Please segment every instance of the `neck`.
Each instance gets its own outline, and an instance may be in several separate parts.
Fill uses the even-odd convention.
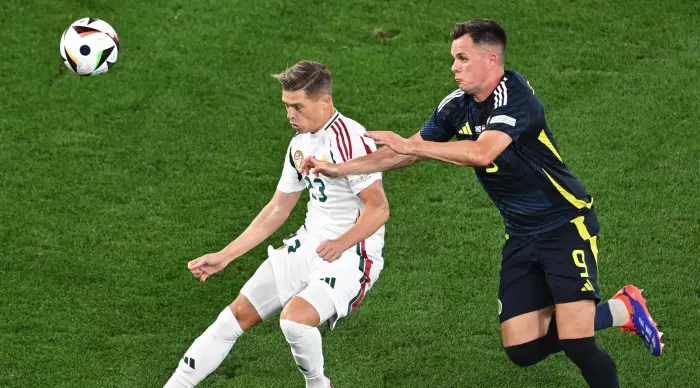
[[[495,71],[488,81],[485,87],[480,91],[476,93],[471,97],[477,102],[481,102],[488,98],[494,91],[498,86],[505,72],[503,68],[500,68],[499,71]]]
[[[315,133],[321,130],[328,122],[333,116],[336,112],[336,110],[331,104],[330,108],[326,112],[325,110],[321,119],[320,118],[321,123],[317,128],[311,131],[308,132],[313,133]]]

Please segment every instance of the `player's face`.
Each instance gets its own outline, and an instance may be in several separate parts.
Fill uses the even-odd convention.
[[[451,69],[454,75],[459,88],[467,94],[473,95],[478,93],[485,85],[488,80],[488,73],[490,68],[489,63],[491,59],[489,53],[481,47],[476,46],[469,35],[465,35],[452,42],[451,55],[455,58]]]
[[[332,106],[330,95],[324,94],[317,98],[310,98],[304,90],[291,91],[283,90],[282,95],[282,100],[285,105],[287,113],[287,118],[296,131],[300,133],[314,132],[320,129],[323,124],[327,121],[327,110]]]

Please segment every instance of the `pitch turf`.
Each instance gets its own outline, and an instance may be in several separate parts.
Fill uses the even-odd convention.
[[[636,337],[611,330],[599,334],[600,342],[616,359],[622,387],[697,387],[700,380],[700,286],[700,214],[698,161],[700,153],[699,112],[700,7],[693,1],[371,1],[133,1],[3,0],[0,4],[0,345],[0,387],[158,387],[164,383],[189,345],[231,300],[265,257],[265,246],[258,247],[202,286],[185,269],[186,261],[222,247],[245,228],[273,193],[292,131],[286,124],[279,87],[269,75],[305,58],[323,61],[334,71],[336,107],[371,129],[393,129],[406,136],[416,132],[443,96],[456,88],[451,79],[448,30],[455,21],[492,16],[509,32],[508,66],[525,74],[542,100],[564,159],[595,198],[602,226],[600,266],[602,294],[611,295],[629,281],[646,290],[650,309],[661,326],[667,346],[661,360],[650,357]],[[426,161],[410,169],[388,173],[384,178],[393,213],[387,228],[386,266],[380,280],[356,313],[331,332],[323,329],[327,373],[341,387],[579,387],[585,385],[575,367],[561,354],[526,370],[511,365],[500,347],[496,297],[503,221],[468,169]],[[303,383],[276,321],[252,329],[202,387],[301,387]],[[109,21],[123,41],[118,63],[105,77],[80,78],[61,65],[58,49],[60,34],[74,20],[88,15]],[[285,226],[266,243],[275,244],[304,220],[301,205]],[[399,34],[390,39],[370,39],[377,28]]]

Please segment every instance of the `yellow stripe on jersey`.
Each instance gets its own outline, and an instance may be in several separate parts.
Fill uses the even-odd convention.
[[[571,221],[576,227],[581,237],[585,241],[590,241],[591,248],[597,265],[598,258],[597,236],[591,236],[585,224],[584,220],[584,216],[579,216]]]
[[[546,170],[542,169],[543,171],[555,187],[562,195],[564,198],[578,209],[587,208],[591,208],[594,201],[588,202],[577,198],[572,194],[570,193],[557,182],[548,174]]]
[[[467,122],[459,132],[460,134],[467,135],[472,135],[472,132],[469,123]]]
[[[563,160],[550,140],[544,130],[543,129],[538,137],[538,140],[544,144],[559,160],[563,162]]]

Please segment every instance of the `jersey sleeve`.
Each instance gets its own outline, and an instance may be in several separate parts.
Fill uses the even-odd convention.
[[[486,126],[486,130],[495,130],[503,132],[510,136],[514,141],[518,139],[520,135],[534,123],[538,116],[538,109],[541,105],[538,102],[531,89],[527,86],[520,83],[513,83],[513,85],[508,85],[503,81],[494,93],[494,108],[487,121]]]
[[[360,124],[348,122],[341,118],[330,128],[335,132],[331,139],[331,152],[335,154],[334,159],[337,163],[344,162],[370,154],[378,150],[373,139],[364,136],[365,130]],[[356,195],[368,187],[376,181],[382,179],[382,173],[370,173],[368,174],[350,175],[346,176],[351,190]]]
[[[306,187],[301,175],[294,164],[294,158],[291,151],[291,143],[284,161],[282,174],[277,187],[278,190],[285,193],[290,193],[304,190]]]
[[[421,138],[426,141],[441,142],[448,142],[454,135],[454,131],[446,121],[441,118],[440,112],[436,110],[425,124],[420,131]]]
[[[426,141],[441,142],[446,142],[456,135],[456,129],[449,118],[450,113],[454,110],[454,105],[458,98],[465,94],[459,90],[456,91],[445,97],[438,106],[420,131],[421,138]]]

